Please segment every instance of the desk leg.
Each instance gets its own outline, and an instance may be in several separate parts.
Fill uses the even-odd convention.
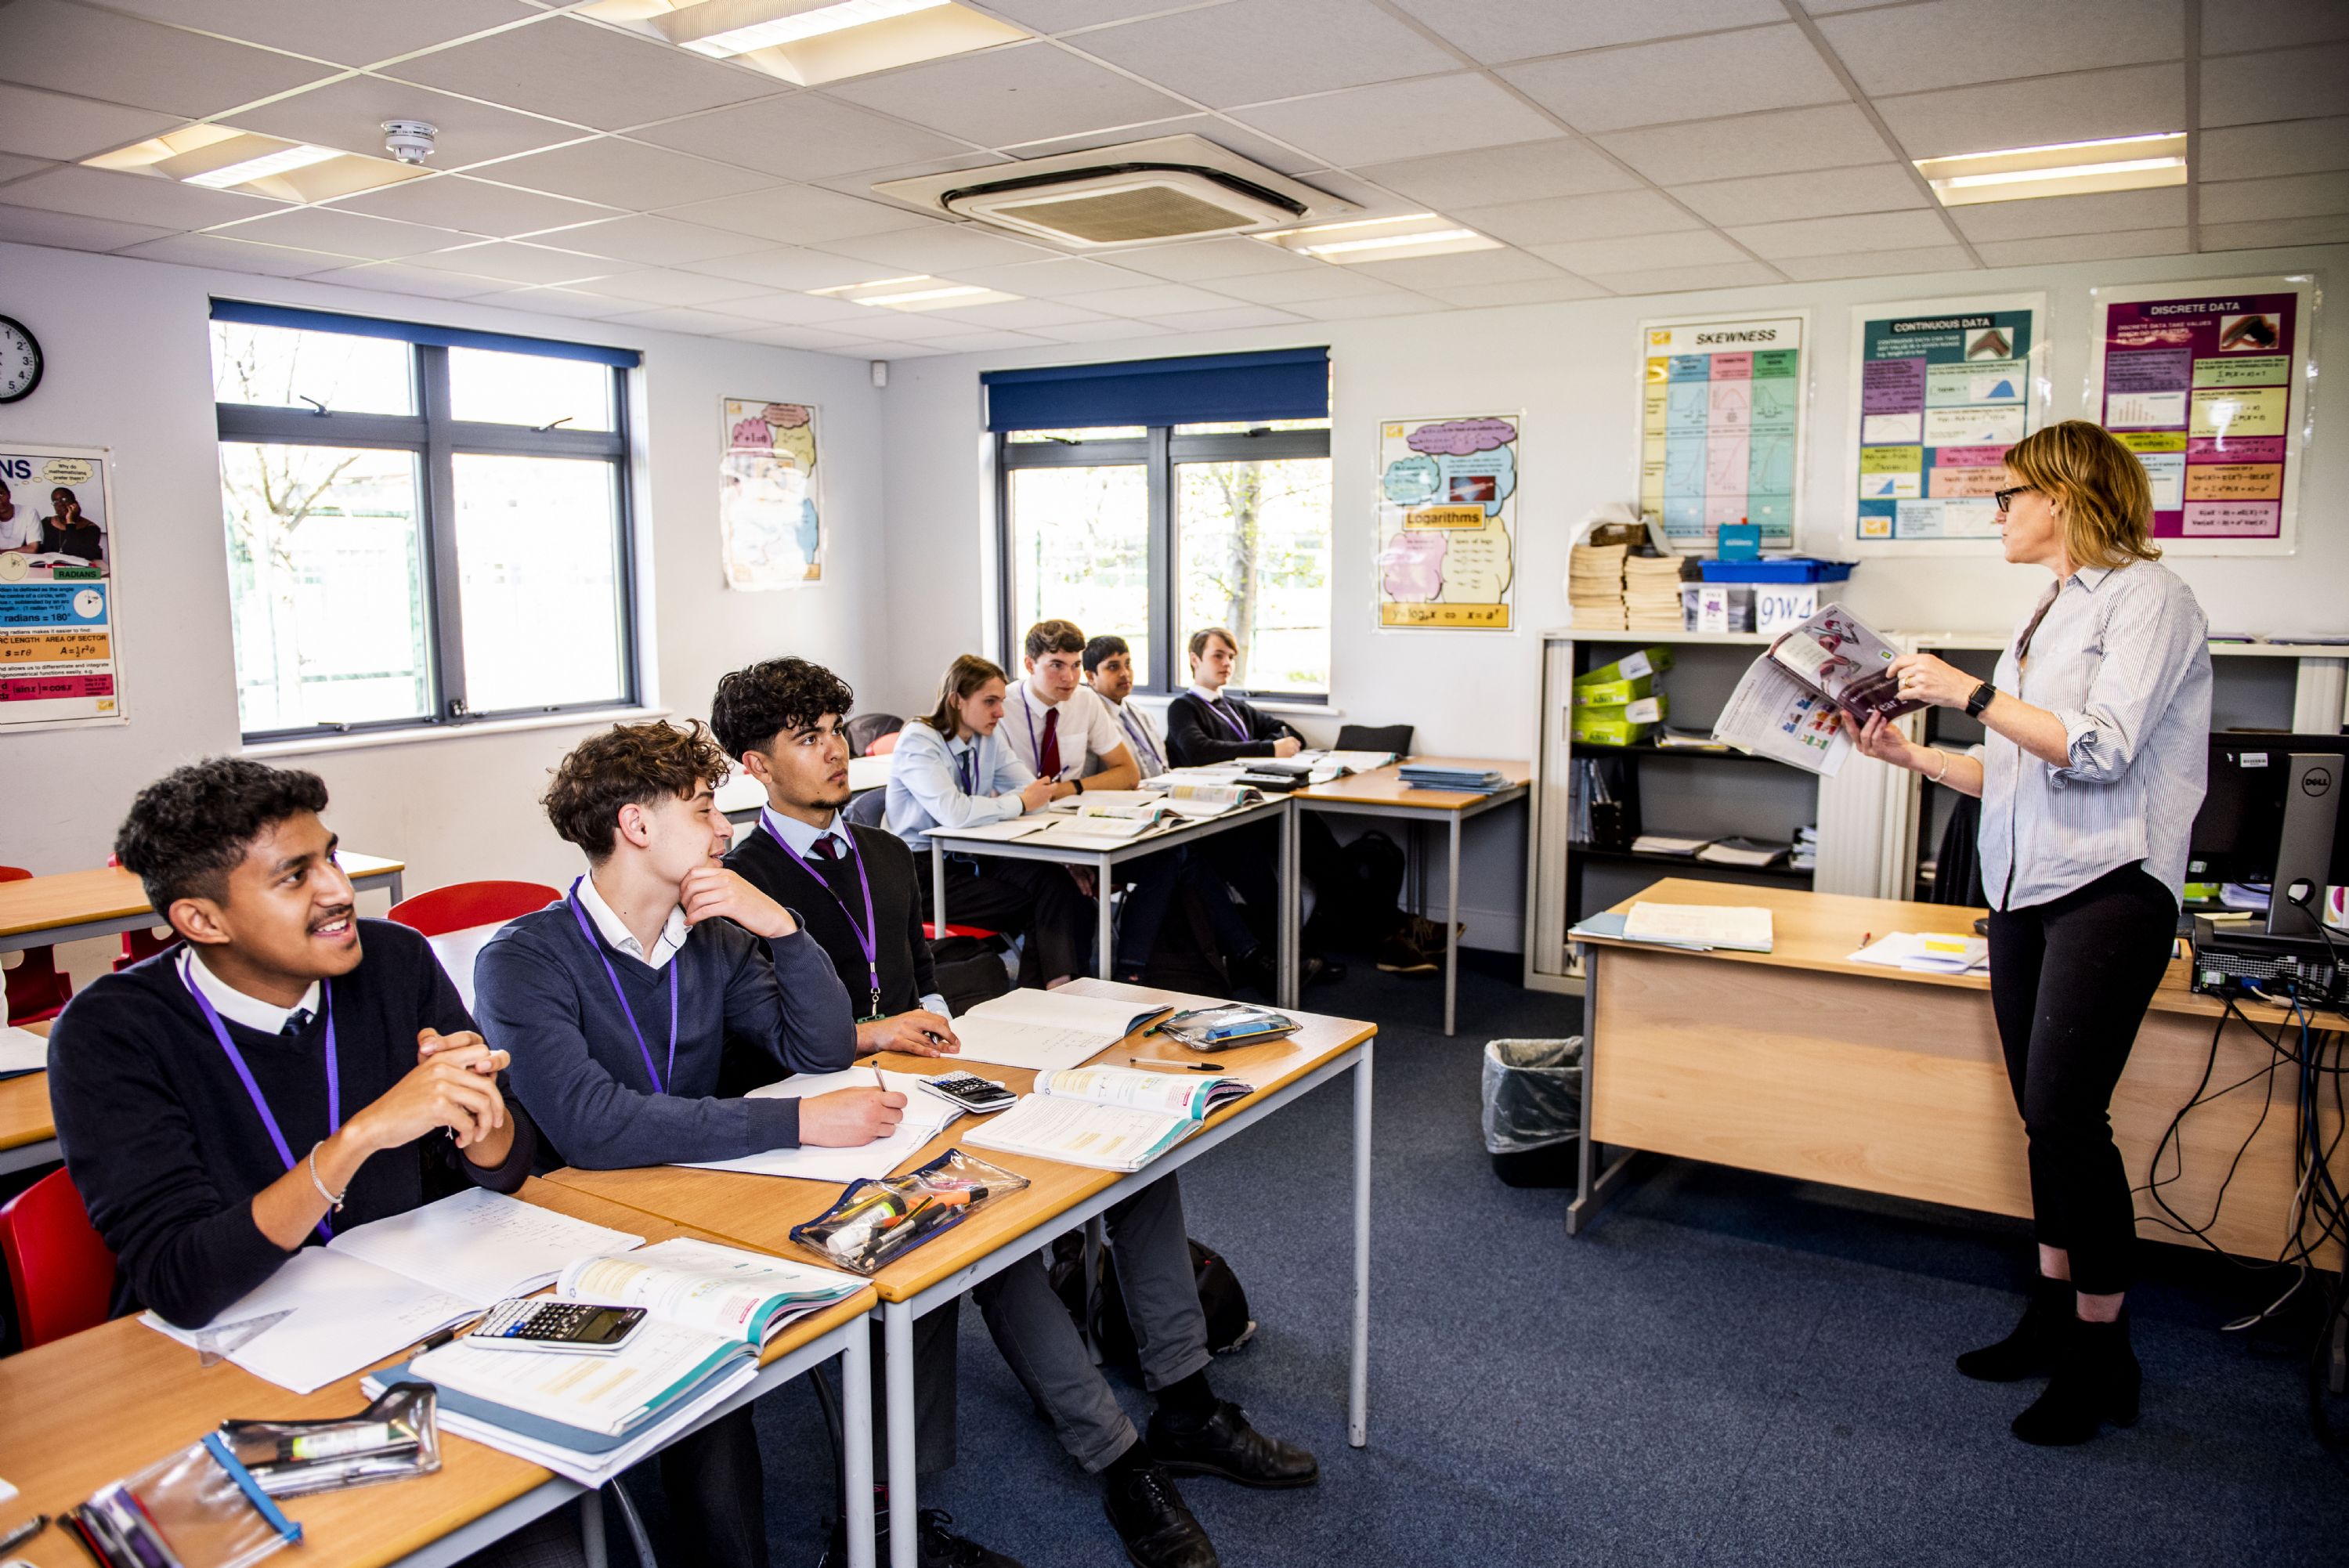
[[[1114,911],[1111,880],[1112,873],[1107,854],[1097,854],[1093,862],[1097,900],[1097,975],[1104,980],[1114,978]]]
[[[391,903],[396,904],[404,901],[404,879],[401,873],[394,872],[389,880],[388,888]]]
[[[907,1302],[885,1303],[885,1377],[887,1419],[887,1451],[890,1527],[890,1568],[917,1568],[918,1535],[912,1333],[913,1314]]]
[[[1581,1092],[1578,1126],[1577,1196],[1568,1208],[1565,1225],[1569,1237],[1579,1235],[1637,1152],[1627,1149],[1602,1171],[1598,1168],[1599,1149],[1592,1139],[1599,952],[1588,944],[1576,944],[1583,968],[1584,1001]]]
[[[1276,1004],[1286,1008],[1299,1006],[1302,887],[1299,868],[1299,806],[1290,801],[1280,813],[1278,880],[1276,894],[1279,908],[1277,928],[1276,962],[1278,976]]]
[[[1448,814],[1449,844],[1447,908],[1445,922],[1444,997],[1444,1035],[1450,1038],[1455,1031],[1461,859],[1462,853],[1462,820],[1457,812]]]
[[[931,851],[932,857],[933,909],[934,913],[933,941],[943,941],[947,934],[947,918],[946,902],[946,851],[933,840]]]
[[[1367,1445],[1367,1368],[1370,1315],[1371,1250],[1371,1194],[1374,1039],[1364,1041],[1354,1071],[1353,1185],[1354,1271],[1348,1422],[1350,1445],[1360,1448]]]
[[[1093,1330],[1100,1295],[1102,1257],[1106,1244],[1106,1230],[1102,1216],[1097,1215],[1086,1222],[1082,1234],[1081,1294],[1084,1308],[1081,1335],[1092,1364],[1097,1367],[1104,1362],[1098,1338]]]
[[[846,1529],[849,1568],[874,1568],[874,1532],[872,1446],[871,1338],[866,1322],[853,1325],[842,1357],[844,1518]]]
[[[583,1560],[587,1568],[607,1568],[608,1560],[605,1539],[602,1491],[598,1489],[586,1491],[577,1501]]]

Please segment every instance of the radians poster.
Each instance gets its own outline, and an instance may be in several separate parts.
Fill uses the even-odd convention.
[[[1685,553],[1713,553],[1721,525],[1758,523],[1764,550],[1792,547],[1801,463],[1805,319],[1794,317],[1649,323],[1642,325],[1644,347],[1640,490],[1641,511],[1661,516],[1668,542]]]
[[[726,446],[721,461],[719,511],[725,575],[730,588],[752,591],[800,586],[819,582],[823,574],[821,487],[816,408],[809,405],[726,397],[721,407]]]
[[[1513,628],[1513,583],[1521,415],[1386,421],[1381,425],[1379,617],[1382,627],[1506,632]]]
[[[2184,543],[2230,542],[2280,548],[2291,542],[2308,324],[2304,293],[2284,278],[2242,285],[2204,285],[2190,294],[2173,284],[2160,288],[2096,290],[2097,368],[2094,389],[2098,420],[2136,453],[2152,482],[2155,539]]]
[[[1856,536],[1861,542],[1982,541],[1999,538],[1993,493],[2002,485],[2004,453],[2042,421],[2045,387],[2038,298],[1855,307],[1855,398],[1858,412]]]
[[[47,447],[39,449],[0,449],[0,728],[123,717],[115,631],[115,538],[106,450]]]

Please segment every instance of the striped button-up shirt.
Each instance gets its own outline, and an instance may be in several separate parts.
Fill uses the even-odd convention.
[[[2205,616],[2184,581],[2158,562],[2139,562],[2117,568],[2083,568],[2049,589],[2002,655],[1993,678],[1997,688],[2054,713],[2065,727],[2067,761],[2060,767],[2044,763],[1993,731],[1986,737],[1980,849],[1984,886],[1994,907],[2008,911],[2047,903],[2133,861],[2178,897],[2181,894],[2192,824],[2205,790],[2212,681]]]

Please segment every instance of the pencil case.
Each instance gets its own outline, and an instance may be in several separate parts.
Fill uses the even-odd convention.
[[[281,1498],[403,1479],[437,1471],[440,1467],[437,1424],[437,1388],[427,1382],[394,1383],[355,1417],[295,1420],[223,1420],[218,1433],[267,1495]]]
[[[1030,1184],[1028,1179],[954,1149],[913,1171],[884,1179],[860,1179],[844,1188],[839,1199],[819,1217],[792,1229],[790,1238],[830,1264],[868,1276],[965,1221],[973,1211]]]
[[[216,1432],[163,1460],[101,1490],[64,1515],[67,1528],[102,1568],[244,1568],[300,1540],[302,1526],[290,1522]]]

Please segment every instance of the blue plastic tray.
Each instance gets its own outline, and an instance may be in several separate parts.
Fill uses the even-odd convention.
[[[1850,577],[1854,563],[1807,558],[1729,562],[1708,559],[1700,562],[1703,581],[1749,583],[1841,582]]]

